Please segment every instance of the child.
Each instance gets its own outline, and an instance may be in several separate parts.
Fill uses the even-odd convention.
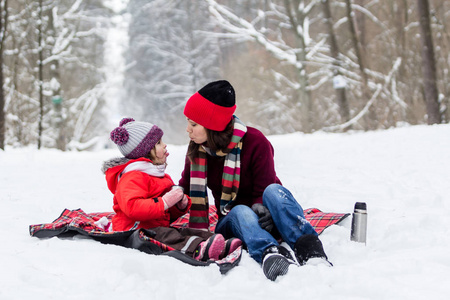
[[[167,145],[162,141],[163,132],[158,126],[144,122],[137,122],[131,118],[126,118],[121,121],[119,126],[111,132],[110,137],[124,156],[106,161],[103,166],[109,190],[114,194],[113,202],[113,208],[116,213],[112,220],[112,230],[117,231],[135,230],[139,228],[150,229],[156,233],[155,239],[200,261],[218,260],[234,250],[241,245],[240,239],[231,239],[226,242],[221,234],[214,234],[208,231],[186,228],[181,229],[170,227],[171,222],[188,212],[191,206],[191,198],[184,194],[182,188],[177,188],[169,175],[165,173],[166,161],[169,154],[166,149]]]

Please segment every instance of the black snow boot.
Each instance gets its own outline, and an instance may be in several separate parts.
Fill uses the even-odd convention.
[[[317,235],[309,234],[300,237],[296,242],[294,246],[294,251],[298,261],[299,265],[305,265],[309,260],[313,258],[317,258],[321,259],[330,266],[332,266],[332,263],[328,261],[328,259],[324,251],[323,246]]]
[[[288,272],[289,264],[295,264],[295,261],[288,250],[283,247],[279,246],[271,246],[264,251],[262,258],[262,265],[263,271],[266,277],[274,282],[278,276],[284,275]]]

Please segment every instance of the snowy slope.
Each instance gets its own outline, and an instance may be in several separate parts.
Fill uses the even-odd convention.
[[[87,212],[112,211],[112,199],[100,170],[103,160],[119,155],[119,151],[73,152],[64,153],[53,150],[17,149],[8,148],[0,154],[0,231],[2,239],[0,250],[0,299],[236,299],[425,299],[447,299],[450,292],[449,282],[450,276],[450,232],[448,222],[450,215],[450,125],[408,127],[376,132],[337,134],[316,133],[311,135],[297,133],[270,137],[275,149],[277,172],[284,185],[290,189],[304,208],[317,207],[324,211],[351,212],[356,201],[367,201],[369,217],[367,246],[350,241],[350,218],[339,226],[333,226],[320,235],[327,253],[335,267],[316,266],[292,267],[287,275],[272,283],[265,278],[259,265],[244,252],[240,265],[224,276],[220,274],[217,267],[193,267],[167,257],[159,257],[116,246],[102,244],[85,238],[40,240],[29,236],[28,225],[51,222],[66,208],[72,209],[81,208]],[[169,172],[176,182],[180,177],[186,146],[169,146]]]

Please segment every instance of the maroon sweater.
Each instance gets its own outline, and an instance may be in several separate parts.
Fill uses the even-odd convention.
[[[273,183],[281,183],[276,174],[274,166],[274,151],[272,145],[260,131],[251,127],[247,127],[247,132],[243,138],[243,148],[241,152],[240,186],[238,192],[234,205],[241,204],[250,206],[256,203],[262,203],[262,196],[264,191],[267,186]],[[214,157],[208,155],[207,160],[207,184],[213,195],[219,218],[223,216],[220,213],[220,201],[222,190],[222,177],[225,157]],[[185,188],[185,193],[189,195],[190,187],[190,161],[186,157],[185,167],[182,173],[179,184]]]

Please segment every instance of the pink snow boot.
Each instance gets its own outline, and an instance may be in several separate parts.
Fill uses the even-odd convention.
[[[242,241],[240,239],[236,238],[232,238],[225,241],[225,247],[224,247],[220,256],[221,259],[225,257],[229,254],[233,252],[239,247],[242,245]]]
[[[220,234],[215,234],[209,238],[205,241],[201,242],[198,247],[194,256],[195,259],[201,261],[214,260],[218,260],[220,255],[222,252],[225,246],[225,241],[224,237]]]

